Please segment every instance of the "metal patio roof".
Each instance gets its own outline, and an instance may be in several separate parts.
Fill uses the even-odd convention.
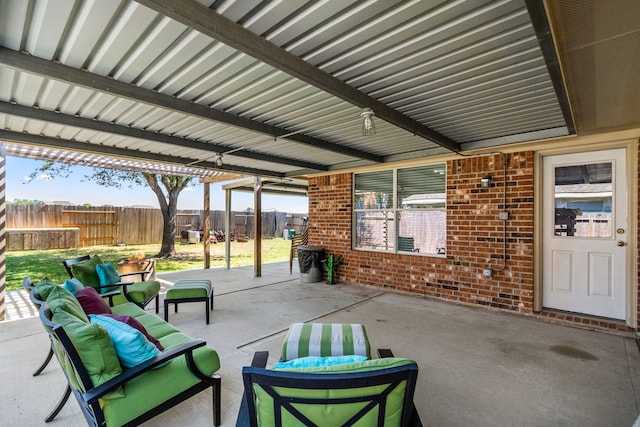
[[[102,155],[206,171],[229,172],[275,178],[298,177],[317,172],[347,170],[354,167],[580,133],[640,126],[638,68],[640,47],[640,2],[619,0],[609,2],[566,0],[546,4],[541,0],[380,1],[330,0],[199,0],[0,0],[0,140],[23,146]],[[376,135],[363,137],[361,113],[365,107],[374,109]],[[214,161],[222,153],[222,167]]]

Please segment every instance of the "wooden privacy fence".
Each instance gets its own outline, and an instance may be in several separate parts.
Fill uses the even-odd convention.
[[[160,209],[104,206],[100,207],[47,205],[7,205],[7,229],[21,229],[11,231],[17,244],[7,250],[53,249],[53,243],[46,245],[42,242],[53,242],[57,245],[65,244],[60,239],[47,236],[47,229],[77,228],[79,232],[79,246],[126,244],[131,245],[160,243],[162,238],[163,224],[162,215]],[[262,238],[282,237],[285,229],[294,229],[299,234],[307,214],[288,214],[284,212],[270,211],[262,213]],[[176,234],[178,238],[183,230],[199,230],[203,227],[204,210],[179,210],[176,220]],[[231,231],[242,229],[242,233],[253,239],[254,216],[250,210],[231,213]],[[210,211],[211,229],[224,231],[225,211]],[[20,233],[33,235],[34,231],[38,233],[39,239],[28,238]]]

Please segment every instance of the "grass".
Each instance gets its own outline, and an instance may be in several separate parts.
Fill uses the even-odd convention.
[[[142,254],[146,257],[151,257],[159,252],[160,244],[153,245],[113,246],[95,246],[71,249],[32,251],[18,251],[6,252],[6,290],[20,289],[22,281],[27,276],[36,281],[46,276],[55,281],[62,283],[68,279],[68,275],[62,264],[63,259],[69,259],[89,254],[98,254],[104,262],[117,262]],[[177,256],[170,259],[156,259],[156,272],[162,272],[203,268],[204,264],[204,250],[202,244],[192,245],[176,243]],[[280,238],[262,240],[262,263],[270,263],[288,260],[291,242]],[[253,264],[253,242],[231,242],[231,267],[249,266]],[[224,266],[224,243],[211,244],[210,255],[211,267]]]

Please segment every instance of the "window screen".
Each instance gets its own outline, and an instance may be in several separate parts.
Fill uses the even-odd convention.
[[[354,197],[354,248],[363,249],[428,255],[445,254],[446,232],[446,168],[444,164],[355,174]]]

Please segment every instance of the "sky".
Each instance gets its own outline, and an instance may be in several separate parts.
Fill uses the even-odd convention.
[[[116,206],[148,206],[159,209],[157,198],[151,189],[145,186],[121,189],[102,187],[92,182],[82,182],[85,175],[90,173],[92,168],[74,165],[72,174],[67,178],[52,178],[45,176],[40,176],[28,183],[28,176],[45,163],[43,161],[7,156],[6,161],[6,201],[12,201],[20,199],[37,200],[46,202],[65,201],[78,205],[89,204],[93,206],[111,205]],[[262,195],[262,210],[292,213],[308,213],[308,201],[307,197]],[[204,185],[198,183],[193,187],[182,190],[178,200],[178,209],[203,209]],[[225,210],[225,195],[221,183],[211,184],[210,191],[211,203],[210,210]],[[234,191],[232,195],[232,210],[241,211],[253,207],[253,194]]]

